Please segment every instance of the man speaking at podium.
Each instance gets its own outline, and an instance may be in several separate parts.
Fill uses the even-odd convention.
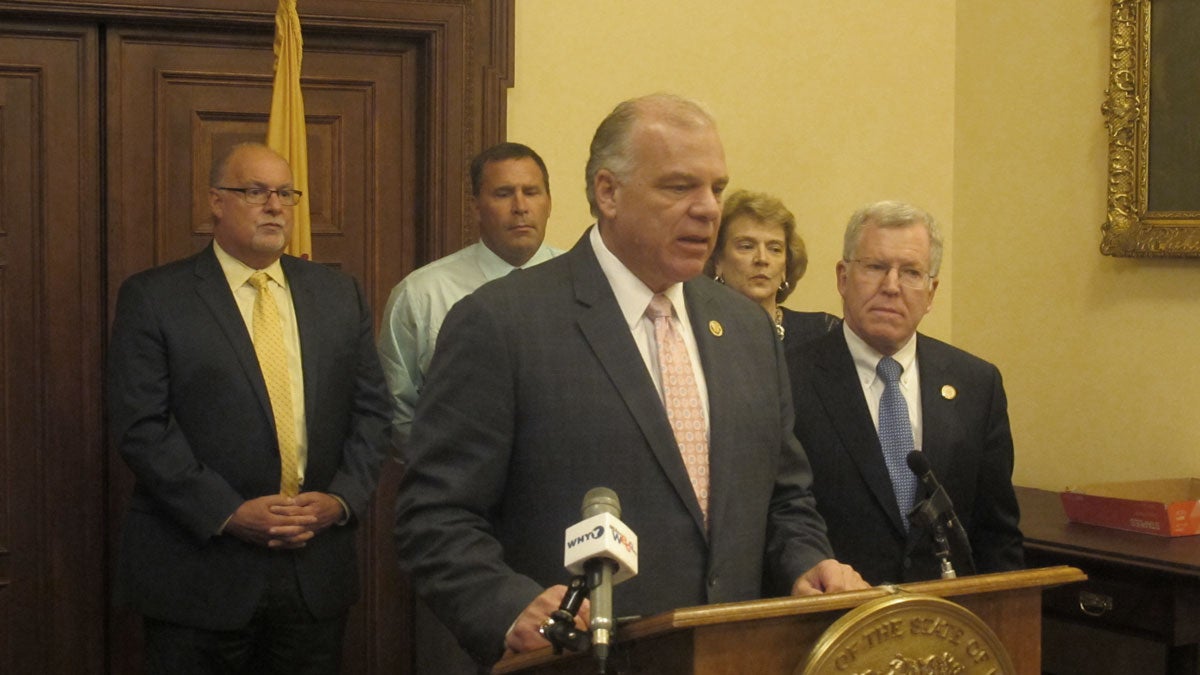
[[[738,293],[698,276],[714,246],[727,176],[723,150],[712,118],[694,102],[663,94],[623,102],[602,122],[593,139],[586,172],[588,200],[597,222],[566,255],[490,283],[460,302],[447,316],[417,410],[412,435],[410,467],[399,489],[396,535],[402,562],[412,573],[416,589],[480,664],[493,664],[503,653],[544,647],[538,628],[564,597],[563,531],[578,519],[580,499],[590,488],[604,485],[620,496],[623,520],[639,537],[639,575],[613,589],[617,615],[647,615],[680,607],[780,595],[830,592],[866,587],[858,573],[833,559],[811,492],[809,463],[792,434],[792,410],[782,352],[768,316]]]

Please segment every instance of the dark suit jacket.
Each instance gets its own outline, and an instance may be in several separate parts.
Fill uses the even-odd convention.
[[[804,312],[791,310],[785,307],[780,307],[782,315],[782,323],[785,333],[783,340],[785,359],[790,361],[792,357],[792,352],[803,348],[805,344],[841,327],[842,323],[841,318],[824,312]]]
[[[564,529],[579,520],[583,494],[596,485],[612,488],[621,500],[623,519],[639,536],[639,576],[614,588],[614,605],[619,615],[646,615],[680,607],[787,593],[794,579],[829,554],[823,526],[809,492],[809,465],[791,433],[792,411],[780,344],[764,311],[738,294],[706,278],[686,282],[684,293],[706,376],[710,405],[711,531],[706,530],[660,398],[586,235],[569,253],[491,283],[461,301],[447,316],[416,413],[412,439],[412,461],[399,489],[397,535],[402,562],[412,571],[418,591],[476,660],[487,663],[498,659],[509,624],[546,587],[568,581],[563,566]]]
[[[837,330],[788,355],[796,411],[795,430],[811,462],[818,507],[826,522],[837,559],[855,567],[870,584],[939,578],[940,572],[929,531],[916,528],[905,534],[877,434],[842,330]],[[917,335],[917,356],[920,372],[923,428],[922,449],[935,475],[949,494],[973,548],[975,566],[979,573],[1018,569],[1024,564],[1018,507],[1011,482],[1014,453],[1000,371],[989,363],[933,338]],[[954,566],[961,575],[966,573],[965,561],[957,558]]]
[[[211,630],[245,626],[266,587],[270,556],[293,555],[303,596],[317,618],[343,613],[358,595],[354,540],[356,517],[364,513],[388,446],[389,400],[374,347],[371,314],[356,281],[320,265],[285,256],[281,262],[292,293],[302,352],[308,444],[305,490],[338,494],[353,512],[349,525],[330,527],[296,552],[274,552],[216,532],[243,501],[279,491],[280,462],[269,399],[248,331],[211,246],[195,256],[134,275],[121,286],[109,354],[109,415],[115,443],[137,478],[120,545],[116,596],[147,616]]]

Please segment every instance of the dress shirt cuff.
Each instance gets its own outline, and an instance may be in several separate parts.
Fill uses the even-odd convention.
[[[337,500],[341,504],[344,516],[336,522],[335,525],[342,526],[348,524],[351,518],[351,510],[345,501],[338,495],[329,493],[331,497]]]

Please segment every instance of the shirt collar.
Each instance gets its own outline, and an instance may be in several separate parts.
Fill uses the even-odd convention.
[[[260,271],[250,267],[227,252],[214,240],[213,242],[214,252],[224,275],[231,288],[235,290],[245,285],[255,272]],[[267,273],[269,277],[282,287],[287,289],[287,282],[280,262],[277,258],[272,264],[262,270]]]
[[[518,268],[511,265],[486,246],[487,245],[480,241],[475,244],[475,254],[476,260],[486,280],[491,281],[506,276],[514,270]],[[524,268],[536,265],[553,257],[552,250],[543,243],[531,258],[519,267]]]
[[[485,278],[489,281],[503,277],[512,272],[515,268],[497,255],[481,241],[475,243],[475,258]]]
[[[861,380],[869,387],[877,377],[876,368],[883,355],[867,343],[853,331],[847,323],[843,320],[843,334]],[[916,360],[916,346],[917,342],[915,334],[891,357],[902,367],[901,381],[906,380],[911,373]]]
[[[601,268],[607,278],[630,330],[634,330],[643,318],[651,299],[655,294],[609,250],[600,235],[598,226],[593,225],[589,234],[589,239]],[[676,315],[682,323],[686,324],[687,316],[682,283],[675,283],[662,292],[671,301]]]

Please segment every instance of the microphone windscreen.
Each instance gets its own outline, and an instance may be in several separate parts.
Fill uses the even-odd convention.
[[[908,466],[912,472],[918,476],[924,476],[931,472],[931,467],[927,459],[921,451],[913,450],[907,456],[906,460]]]
[[[584,574],[586,561],[600,558],[612,561],[618,565],[610,580],[613,586],[637,574],[638,564],[638,542],[636,534],[620,520],[621,509],[619,499],[613,490],[601,486],[588,491],[583,500],[582,508],[583,520],[566,529],[564,540],[564,567],[572,574]]]
[[[613,490],[605,487],[596,487],[589,490],[584,496],[581,509],[581,515],[585,519],[598,514],[608,513],[620,519],[621,509],[619,498]]]

